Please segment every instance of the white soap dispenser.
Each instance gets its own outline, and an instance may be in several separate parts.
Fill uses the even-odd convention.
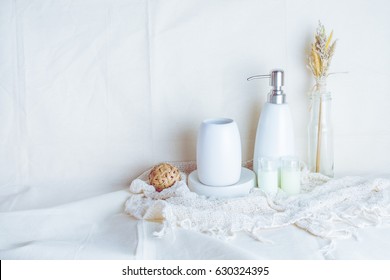
[[[274,70],[268,75],[259,75],[250,77],[246,80],[269,78],[272,89],[268,95],[268,100],[264,105],[262,110],[257,129],[253,161],[253,170],[258,174],[258,160],[263,157],[279,158],[286,156],[295,156],[295,148],[292,117],[289,106],[286,101],[286,96],[282,89],[284,85],[284,70]]]

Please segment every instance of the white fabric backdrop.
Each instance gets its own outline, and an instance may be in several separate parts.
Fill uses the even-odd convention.
[[[349,71],[348,75],[338,75],[328,80],[334,97],[335,167],[337,175],[360,175],[390,173],[390,122],[388,106],[390,99],[387,78],[390,74],[390,30],[390,3],[385,0],[366,1],[244,0],[187,1],[175,0],[85,0],[81,1],[59,0],[0,0],[0,209],[6,222],[13,211],[52,207],[123,189],[141,172],[157,162],[172,160],[194,160],[197,128],[203,118],[222,116],[237,120],[241,135],[244,160],[251,159],[258,117],[269,88],[267,82],[247,82],[246,77],[254,74],[267,73],[274,67],[284,68],[286,72],[286,90],[293,114],[299,157],[306,158],[307,91],[313,83],[305,66],[305,50],[311,40],[319,18],[339,40],[332,67],[332,71]],[[19,224],[14,230],[27,230]],[[115,201],[121,205],[123,197]]]

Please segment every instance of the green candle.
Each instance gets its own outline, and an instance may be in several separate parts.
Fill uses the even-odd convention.
[[[258,174],[258,185],[260,189],[267,193],[277,193],[278,189],[278,171],[276,170],[270,171],[259,171]]]
[[[281,189],[288,194],[298,194],[300,191],[300,171],[298,170],[282,170],[281,173]]]
[[[299,161],[297,158],[291,157],[286,157],[281,159],[281,189],[286,193],[290,195],[297,194],[300,192],[300,166]]]
[[[275,194],[278,192],[279,182],[279,176],[278,172],[279,166],[279,158],[263,157],[258,160],[258,168],[257,173],[258,185],[260,189],[266,193],[271,194]]]

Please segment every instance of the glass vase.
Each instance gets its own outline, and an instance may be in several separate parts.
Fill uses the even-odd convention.
[[[326,89],[326,80],[319,80],[315,85],[310,95],[310,119],[308,129],[308,164],[311,172],[320,173],[327,176],[332,177],[334,176],[334,161],[333,138],[333,130],[331,116],[331,106],[332,102],[331,93]]]

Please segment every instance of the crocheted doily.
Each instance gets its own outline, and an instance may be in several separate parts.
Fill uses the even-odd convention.
[[[197,168],[195,162],[172,162],[182,173],[182,180],[176,183],[171,187],[158,192],[148,182],[149,169],[131,183],[130,188],[130,196],[125,205],[125,212],[138,219],[162,221],[162,231],[155,234],[162,235],[166,233],[168,229],[179,227],[213,235],[220,238],[228,238],[234,236],[235,232],[244,231],[254,238],[261,241],[261,230],[280,227],[290,225],[294,225],[305,230],[314,235],[331,240],[338,238],[348,238],[354,235],[357,228],[382,224],[390,224],[390,179],[364,179],[360,177],[346,177],[338,179],[331,179],[325,176],[303,170],[301,177],[302,192],[298,195],[288,196],[281,192],[273,196],[268,196],[259,189],[255,187],[248,196],[231,199],[214,199],[204,197],[190,191],[186,183],[187,175]],[[250,162],[244,166],[250,167]]]

